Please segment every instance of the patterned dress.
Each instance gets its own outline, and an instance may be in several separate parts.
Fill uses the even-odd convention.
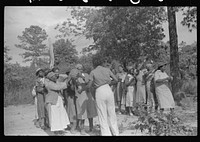
[[[144,81],[143,79],[144,71],[141,70],[137,76],[136,77],[137,81],[137,85],[136,98],[136,103],[145,103],[146,101],[146,93]]]

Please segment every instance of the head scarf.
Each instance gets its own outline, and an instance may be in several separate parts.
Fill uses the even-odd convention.
[[[76,69],[82,69],[84,67],[80,64],[77,64],[76,67]]]
[[[52,80],[52,77],[55,76],[55,73],[51,71],[51,72],[48,73],[46,77],[50,80]]]

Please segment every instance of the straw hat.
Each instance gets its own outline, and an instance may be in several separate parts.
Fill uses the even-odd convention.
[[[166,62],[165,62],[161,61],[163,62],[158,62],[157,65],[157,67],[162,67],[167,65],[168,64],[170,63]]]
[[[38,76],[39,71],[45,71],[41,68],[38,68],[36,71],[36,76]]]

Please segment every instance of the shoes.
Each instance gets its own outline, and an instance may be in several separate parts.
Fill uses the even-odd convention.
[[[38,128],[40,128],[40,125],[38,121],[33,124]]]
[[[119,110],[117,113],[117,114],[121,115],[122,114]]]
[[[71,135],[72,134],[76,134],[78,132],[74,130],[70,130]]]
[[[84,131],[86,130],[81,130],[80,133],[82,135],[86,135],[88,134]]]
[[[54,134],[58,136],[64,136],[64,131],[55,131]]]
[[[45,130],[49,129],[45,126],[41,126],[41,129]]]
[[[129,116],[133,116],[133,114],[131,113],[129,113]]]
[[[67,128],[63,129],[66,131],[72,130],[71,129],[71,128],[68,124]]]

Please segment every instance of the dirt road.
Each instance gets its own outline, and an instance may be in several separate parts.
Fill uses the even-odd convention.
[[[36,136],[43,136],[54,135],[53,133],[48,130],[46,131],[42,131],[44,130],[35,127],[33,121],[35,116],[35,110],[34,105],[20,105],[18,106],[9,106],[4,108],[4,135],[8,136],[11,135]],[[132,130],[128,130],[124,129],[129,125],[129,122],[137,121],[137,117],[135,116],[119,115],[117,116],[119,128],[124,128],[122,132],[120,134],[121,136],[128,135],[142,135],[142,134],[138,132],[136,133]],[[187,117],[185,121],[186,123],[193,126],[193,127],[197,127],[197,116],[194,116],[190,114],[194,114],[196,110],[192,110],[188,111],[179,109],[179,113],[182,114],[184,113],[188,115],[183,115]],[[96,116],[94,119],[95,132],[89,135],[99,135],[100,132],[96,125],[98,124],[98,120]],[[86,127],[86,130],[89,129],[88,119],[85,123]],[[68,136],[72,136],[71,132],[66,131],[65,135]],[[80,135],[79,133],[75,134],[75,135],[79,136]]]

